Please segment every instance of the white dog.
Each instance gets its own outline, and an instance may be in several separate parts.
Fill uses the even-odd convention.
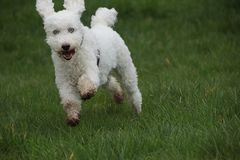
[[[54,11],[54,3],[50,0],[37,0],[36,6],[37,10],[43,19],[47,38],[46,41],[51,48],[53,61],[55,69],[56,82],[64,109],[67,115],[67,123],[73,127],[79,123],[81,104],[81,100],[88,99],[95,95],[98,88],[103,85],[111,91],[116,102],[121,102],[123,99],[123,91],[118,81],[111,74],[113,69],[120,75],[123,85],[127,92],[130,101],[137,113],[141,112],[142,97],[138,87],[137,75],[135,67],[130,56],[130,52],[122,39],[117,32],[113,31],[111,27],[113,26],[116,21],[117,13],[115,9],[99,8],[96,12],[95,16],[92,16],[91,28],[86,27],[81,23],[80,18],[85,9],[84,0],[64,0],[64,10],[57,12]]]

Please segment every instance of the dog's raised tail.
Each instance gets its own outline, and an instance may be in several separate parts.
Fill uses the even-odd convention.
[[[99,8],[96,12],[94,16],[92,16],[91,21],[91,27],[95,27],[93,26],[100,24],[100,25],[104,25],[109,27],[113,27],[117,20],[117,14],[118,14],[116,10],[114,8],[110,9],[106,8]]]

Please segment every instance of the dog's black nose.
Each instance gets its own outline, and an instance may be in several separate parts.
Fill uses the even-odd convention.
[[[68,51],[70,47],[70,45],[68,44],[64,44],[63,46],[62,44],[62,49],[66,51]]]

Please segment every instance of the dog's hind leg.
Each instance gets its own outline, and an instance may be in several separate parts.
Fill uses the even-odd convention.
[[[141,112],[142,98],[142,96],[139,90],[138,85],[137,74],[136,69],[132,61],[129,50],[128,49],[124,44],[119,53],[117,59],[117,71],[121,77],[122,83],[127,92],[129,100],[133,106],[136,112],[139,113]]]
[[[109,76],[108,81],[106,85],[106,88],[112,93],[113,97],[113,98],[115,101],[115,102],[119,104],[123,102],[124,98],[124,96],[123,91],[120,84],[115,77],[111,76]]]

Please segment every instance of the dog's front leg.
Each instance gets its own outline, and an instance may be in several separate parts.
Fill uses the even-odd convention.
[[[80,107],[81,103],[80,101],[68,100],[66,101],[62,101],[64,108],[65,111],[67,115],[67,119],[66,120],[67,124],[73,127],[79,124],[80,118]]]
[[[66,120],[67,124],[71,126],[75,126],[79,123],[80,119],[81,100],[79,97],[78,92],[76,87],[74,87],[62,78],[63,79],[59,78],[59,80],[57,77],[57,87],[58,87],[61,100],[61,102],[63,105],[64,111],[65,111],[67,116]]]
[[[78,83],[78,87],[80,94],[81,98],[84,100],[90,99],[90,98],[94,96],[97,90],[97,86],[89,79],[87,75],[83,74],[85,75],[82,75],[79,79]]]
[[[92,70],[89,70],[91,69],[86,70],[85,74],[82,75],[79,79],[78,84],[78,88],[80,92],[80,95],[83,100],[85,100],[89,99],[94,96],[97,91],[97,89],[99,85],[99,70],[100,69],[96,68]]]
[[[82,99],[85,100],[89,99],[94,96],[99,86],[100,81],[99,78],[99,69],[97,63],[97,58],[93,49],[90,48],[92,47],[88,47],[84,48],[81,60],[82,60],[81,63],[83,67],[81,68],[83,74],[79,77],[78,84],[78,88]]]

